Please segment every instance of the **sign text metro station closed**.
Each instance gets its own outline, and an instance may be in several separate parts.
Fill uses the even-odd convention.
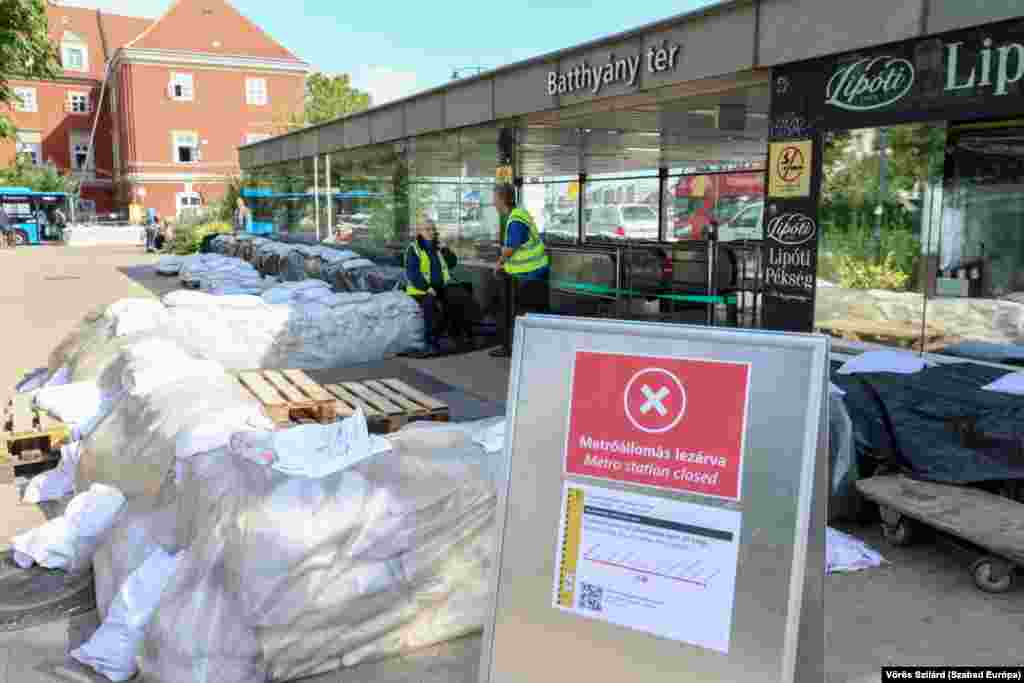
[[[577,351],[573,372],[565,466],[567,474],[739,500],[750,369],[749,364],[679,358],[672,358]]]

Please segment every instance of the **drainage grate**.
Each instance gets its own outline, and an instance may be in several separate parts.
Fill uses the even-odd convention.
[[[81,280],[82,278],[78,276],[49,276],[44,278],[45,281],[60,281]]]
[[[0,553],[0,632],[22,630],[48,623],[74,617],[96,609],[96,602],[92,572],[88,571],[74,575],[58,570],[48,570],[35,566],[25,571],[14,563],[11,552]]]

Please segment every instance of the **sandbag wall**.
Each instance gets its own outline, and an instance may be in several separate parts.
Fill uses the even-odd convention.
[[[465,424],[411,424],[353,460],[351,450],[342,461],[329,447],[343,438],[344,424],[310,425],[275,432],[218,358],[231,356],[228,340],[218,337],[190,347],[183,343],[196,329],[177,334],[176,308],[213,320],[238,309],[240,319],[258,319],[260,306],[287,308],[252,296],[217,296],[180,290],[162,300],[124,300],[91,315],[54,350],[43,392],[89,386],[94,391],[68,391],[84,424],[75,426],[77,461],[62,470],[74,472],[74,513],[14,542],[27,558],[55,569],[78,570],[92,563],[102,626],[70,656],[115,681],[130,679],[141,668],[143,679],[164,683],[256,683],[291,680],[398,654],[481,630],[489,602],[491,564],[494,556],[496,494],[506,470],[502,463],[503,419]],[[356,298],[374,300],[374,294],[335,294],[317,280],[269,289],[268,299]],[[43,400],[59,413],[66,401]]]

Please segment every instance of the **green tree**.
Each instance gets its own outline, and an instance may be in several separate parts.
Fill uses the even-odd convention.
[[[307,125],[315,125],[346,116],[368,109],[371,104],[370,95],[352,86],[349,75],[343,74],[332,76],[320,73],[314,73],[307,78],[306,85],[305,117]]]
[[[48,37],[48,28],[45,10],[45,0],[0,0],[0,104],[10,106],[14,101],[15,95],[9,80],[13,78],[40,79],[53,79],[59,74],[59,66],[56,50]],[[0,113],[0,139],[11,138],[14,134],[14,126],[6,116]]]
[[[368,109],[371,105],[371,95],[352,86],[349,74],[330,75],[321,73],[314,73],[307,77],[305,88],[305,96],[299,111],[287,109],[280,113],[276,127],[280,133],[330,121]]]
[[[36,166],[30,163],[25,155],[19,155],[11,166],[0,170],[0,185],[9,186],[26,187],[37,192],[63,192],[73,196],[77,195],[79,188],[79,183],[72,175],[62,175],[53,166]]]

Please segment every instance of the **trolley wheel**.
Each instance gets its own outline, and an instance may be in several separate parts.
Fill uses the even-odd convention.
[[[998,594],[1005,593],[1011,590],[1015,584],[1014,568],[1011,564],[999,558],[991,557],[984,557],[972,563],[970,571],[977,588],[987,593]]]
[[[19,229],[14,231],[14,242],[16,246],[24,246],[29,244],[29,237],[26,231],[21,229]]]
[[[883,521],[882,526],[883,535],[886,541],[892,545],[902,547],[911,545],[915,541],[917,534],[917,529],[916,522],[906,517],[901,517],[893,523]]]

